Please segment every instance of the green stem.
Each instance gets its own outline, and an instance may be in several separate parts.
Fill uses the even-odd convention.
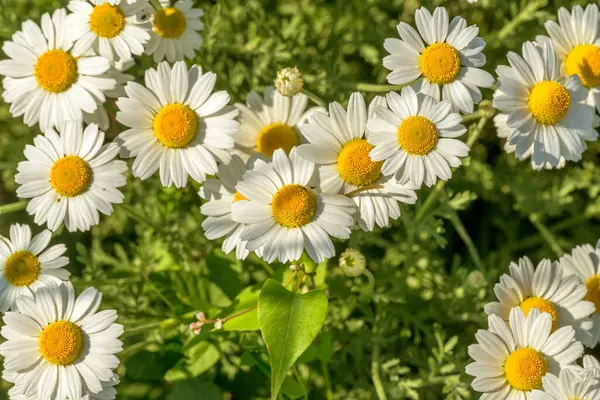
[[[373,347],[373,352],[372,356],[371,369],[372,378],[375,389],[378,396],[379,400],[387,400],[387,398],[381,378],[380,373],[380,362],[381,350],[380,337],[375,338],[375,343]]]
[[[130,218],[147,225],[154,229],[155,231],[160,232],[164,232],[164,228],[160,226],[155,224],[146,217],[141,216],[134,208],[126,204],[122,204],[119,208],[123,210]]]
[[[29,201],[27,200],[24,200],[16,202],[0,206],[0,215],[6,214],[26,209],[27,205]]]
[[[466,246],[473,261],[479,270],[484,271],[484,267],[483,263],[473,242],[464,225],[460,219],[456,211],[452,210],[449,218],[454,227]]]
[[[538,0],[528,4],[526,8],[522,9],[516,17],[515,17],[502,28],[495,36],[495,43],[501,43],[504,39],[510,35],[515,33],[517,27],[522,23],[532,19],[535,17],[535,12],[539,9],[546,6],[548,2],[547,0]]]
[[[305,95],[316,104],[319,106],[325,107],[328,103],[320,97],[314,93],[303,88],[302,93]]]
[[[304,392],[304,396],[303,396],[305,400],[308,400],[308,390],[303,378],[302,377],[296,365],[293,365],[292,370],[302,388],[303,388]]]
[[[560,245],[557,239],[551,231],[541,220],[538,214],[534,213],[529,215],[529,219],[536,228],[552,250],[557,256],[557,257],[561,257],[564,253],[564,251]]]
[[[347,82],[339,81],[339,85],[347,89],[352,89],[358,91],[364,92],[368,92],[385,93],[393,91],[398,91],[408,85],[401,85],[379,84],[375,84],[360,82]]]
[[[324,360],[321,360],[322,371],[324,379],[325,387],[325,392],[326,400],[333,400],[333,393],[329,371],[327,364]]]

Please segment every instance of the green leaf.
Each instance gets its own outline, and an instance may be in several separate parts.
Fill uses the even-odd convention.
[[[203,381],[200,379],[191,379],[179,382],[178,382],[168,395],[166,400],[186,400],[200,398],[203,400],[222,400],[222,393],[219,387],[212,383]]]
[[[186,357],[181,359],[175,366],[167,371],[164,378],[168,382],[173,382],[197,377],[205,372],[217,363],[220,358],[220,353],[216,346],[211,343],[206,341],[196,343],[192,346],[185,349],[184,353]]]
[[[259,297],[260,289],[257,285],[253,285],[242,290],[234,300],[233,305],[224,311],[223,315],[231,315],[247,309],[256,305]],[[240,316],[227,321],[223,326],[223,330],[228,331],[251,331],[260,329],[258,318],[257,308]]]
[[[258,319],[263,337],[270,355],[271,371],[271,399],[275,400],[286,377],[288,371],[301,354],[309,347],[319,332],[324,322],[326,316],[328,301],[323,290],[314,290],[304,294],[290,292],[279,283],[269,278],[265,283],[259,295],[258,310]]]

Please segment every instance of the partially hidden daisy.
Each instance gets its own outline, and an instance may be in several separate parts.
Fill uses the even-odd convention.
[[[79,399],[88,393],[95,394],[100,393],[114,377],[114,369],[120,364],[116,354],[122,350],[122,343],[118,338],[123,332],[123,326],[114,323],[118,316],[115,310],[98,311],[103,295],[94,288],[87,288],[77,298],[70,281],[58,286],[54,284],[38,289],[32,298],[20,297],[17,301],[18,312],[8,312],[3,315],[4,325],[0,333],[7,340],[0,345],[0,353],[4,358],[4,367],[7,372],[16,374],[15,380],[21,385],[25,396],[37,395],[39,399]]]
[[[560,372],[558,376],[548,372],[542,379],[543,385],[542,389],[533,390],[526,399],[535,400],[594,400],[600,398],[600,381],[593,375],[584,371],[581,372],[567,368],[563,368]]]
[[[200,208],[201,213],[207,217],[202,224],[207,239],[212,240],[222,237],[226,237],[221,248],[226,253],[230,253],[234,248],[236,251],[236,257],[239,259],[244,259],[248,256],[249,252],[246,248],[246,241],[240,240],[240,235],[243,229],[244,225],[232,220],[232,205],[236,202],[247,199],[237,191],[236,187],[237,183],[241,181],[246,170],[246,165],[239,156],[233,155],[231,161],[227,164],[223,164],[219,165],[216,177],[207,180],[200,189],[199,194],[201,198],[208,200]]]
[[[313,110],[307,110],[307,98],[304,94],[299,93],[291,97],[282,95],[272,85],[265,88],[263,97],[255,92],[250,92],[247,96],[246,104],[236,103],[235,105],[239,110],[240,131],[234,136],[237,148],[245,158],[255,154],[261,154],[265,157],[271,157],[276,149],[283,149],[287,155],[293,147],[305,142],[300,127],[308,114]]]
[[[192,59],[195,57],[195,52],[203,45],[203,40],[199,33],[204,29],[204,25],[200,18],[204,15],[204,11],[198,8],[194,8],[192,0],[178,0],[171,6],[171,0],[158,0],[162,8],[156,10],[152,18],[152,26],[151,37],[146,47],[146,53],[152,55],[155,62],[166,60],[173,62],[181,60],[185,58]]]
[[[566,274],[575,276],[579,282],[586,285],[587,291],[585,297],[586,300],[592,302],[595,306],[595,312],[591,317],[593,324],[591,331],[592,340],[589,346],[594,347],[600,342],[600,248],[587,244],[574,247],[570,254],[565,254],[560,258],[560,262]]]
[[[86,231],[99,223],[99,212],[110,216],[113,211],[113,204],[122,203],[125,196],[117,189],[127,184],[124,172],[128,169],[125,161],[115,160],[120,148],[116,143],[104,143],[105,134],[94,123],[84,128],[81,122],[73,121],[64,124],[59,133],[52,129],[34,138],[34,146],[27,145],[24,152],[27,161],[23,161],[18,164],[15,180],[20,186],[17,190],[17,195],[21,198],[32,199],[27,206],[27,212],[34,216],[34,220],[38,225],[46,224],[50,230],[57,230],[63,221],[69,231]]]
[[[505,139],[504,146],[503,145],[504,151],[508,154],[515,153],[515,145],[511,144],[510,141],[511,137],[519,131],[509,128],[507,122],[508,114],[499,113],[493,117],[493,122],[496,129],[497,136],[500,138]]]
[[[125,87],[126,97],[118,98],[117,105],[119,109],[116,119],[122,124],[130,128],[119,135],[116,140],[122,145],[121,157],[135,157],[132,168],[133,175],[146,180],[158,170],[162,186],[184,187],[187,183],[188,175],[198,182],[203,182],[207,175],[217,174],[217,160],[226,163],[231,159],[229,150],[234,146],[233,135],[239,130],[239,124],[235,119],[238,113],[237,109],[228,105],[230,98],[226,91],[213,92],[217,76],[211,72],[202,73],[201,67],[194,66],[188,70],[184,62],[180,61],[174,64],[173,68],[166,62],[160,63],[157,69],[147,69],[145,76],[145,86],[130,81]]]
[[[372,160],[377,162],[382,161],[381,171],[384,176],[393,175],[401,183],[410,183],[418,187],[424,183],[428,186],[435,184],[438,178],[448,180],[452,175],[451,167],[457,167],[461,165],[460,157],[466,157],[470,149],[466,144],[456,138],[462,136],[467,130],[461,123],[462,119],[459,114],[451,112],[452,108],[448,101],[439,102],[432,97],[414,91],[411,87],[403,87],[401,94],[391,92],[386,95],[387,107],[375,106],[374,115],[367,123],[368,132],[367,141],[375,147],[369,153]]]
[[[531,391],[542,387],[544,377],[551,373],[557,375],[581,356],[584,350],[582,344],[575,340],[575,330],[569,325],[552,332],[552,315],[534,308],[527,316],[520,307],[511,309],[508,324],[497,315],[489,315],[488,320],[489,326],[488,330],[479,330],[475,336],[478,343],[469,346],[468,352],[474,362],[466,366],[466,373],[475,377],[472,383],[473,390],[485,393],[481,398],[488,399],[531,399]]]
[[[97,54],[107,59],[111,62],[130,59],[134,55],[140,55],[144,53],[144,46],[150,38],[150,23],[140,24],[135,22],[135,17],[145,6],[145,2],[139,1],[129,5],[125,0],[71,0],[67,7],[73,12],[67,18],[70,36],[75,43],[73,48],[75,52],[82,54],[91,49]]]
[[[472,113],[475,105],[481,101],[482,95],[479,87],[490,88],[494,82],[492,75],[479,68],[484,66],[486,58],[482,51],[485,46],[484,40],[478,36],[479,28],[474,25],[467,27],[467,23],[460,15],[450,21],[445,7],[437,7],[432,16],[426,8],[421,8],[416,11],[415,18],[418,32],[407,23],[401,21],[397,27],[401,39],[389,38],[384,41],[384,47],[390,54],[383,59],[383,66],[391,71],[386,78],[390,84],[405,84],[415,81],[414,88],[439,100],[446,100],[463,113]]]
[[[277,259],[282,263],[298,260],[301,256],[304,249],[315,262],[321,262],[336,255],[330,236],[342,239],[348,239],[354,221],[353,214],[357,211],[353,200],[343,195],[317,192],[311,188],[315,170],[315,164],[299,157],[295,148],[287,156],[283,149],[277,149],[273,155],[273,160],[267,164],[261,160],[255,160],[254,170],[245,172],[243,180],[237,184],[236,190],[247,199],[234,202],[232,206],[232,220],[246,225],[240,236],[241,240],[248,241],[246,248],[251,251],[262,247],[262,257],[269,263]]]
[[[535,40],[541,44],[550,39],[563,63],[564,71],[568,76],[577,75],[585,87],[589,89],[588,102],[600,112],[600,13],[596,4],[588,4],[584,9],[578,5],[574,6],[571,13],[566,8],[561,7],[558,12],[558,21],[546,21],[545,26],[550,37],[544,36],[537,36]]]
[[[21,296],[31,296],[39,288],[51,283],[59,284],[64,280],[69,280],[70,273],[62,267],[67,266],[69,259],[63,255],[66,251],[66,245],[60,244],[48,247],[51,237],[50,230],[45,230],[33,237],[30,227],[26,225],[14,224],[10,226],[9,238],[0,236],[0,286],[0,312],[4,312],[10,309],[14,310],[16,299]]]
[[[553,331],[564,326],[572,326],[577,334],[577,339],[588,346],[592,345],[590,331],[592,327],[590,316],[594,313],[595,307],[593,302],[585,300],[587,290],[585,285],[575,276],[567,276],[560,264],[546,259],[541,261],[535,269],[529,258],[523,257],[518,260],[518,264],[513,262],[509,266],[510,274],[503,274],[498,282],[494,287],[494,292],[499,301],[486,304],[484,310],[489,315],[497,315],[508,321],[510,313],[513,308],[521,308],[526,316],[534,309],[551,314]]]
[[[576,74],[567,79],[563,77],[560,63],[553,46],[548,42],[542,46],[527,41],[523,46],[523,57],[513,52],[508,53],[509,66],[501,66],[497,67],[499,92],[494,98],[493,103],[496,108],[508,115],[507,124],[509,128],[518,130],[518,134],[512,136],[510,142],[515,145],[515,153],[518,159],[524,159],[531,155],[533,168],[537,169],[561,167],[564,163],[563,159],[569,161],[579,161],[587,146],[585,141],[596,140],[598,135],[594,127],[594,109],[586,103],[587,91]]]
[[[67,32],[66,13],[65,9],[57,9],[51,17],[48,13],[42,14],[41,23],[42,28],[32,21],[23,22],[22,30],[14,34],[11,41],[4,41],[3,50],[9,59],[0,61],[0,75],[4,75],[3,84],[4,88],[3,97],[7,103],[12,103],[10,110],[15,118],[23,115],[25,124],[32,126],[39,122],[40,128],[43,132],[53,127],[60,126],[63,122],[73,120],[82,120],[83,112],[93,113],[101,102],[105,101],[104,92],[115,88],[115,80],[103,74],[109,70],[109,61],[103,57],[75,52],[72,48],[72,39]]]
[[[382,161],[373,161],[369,154],[374,147],[367,140],[369,133],[366,129],[367,118],[373,116],[374,106],[378,104],[385,107],[385,98],[377,97],[370,103],[368,112],[362,95],[357,92],[350,95],[347,112],[337,101],[329,104],[329,115],[318,112],[314,113],[311,122],[304,125],[301,130],[309,143],[298,146],[298,155],[316,164],[318,174],[317,187],[321,192],[345,194],[356,192],[352,197],[359,211],[356,215],[359,225],[363,230],[370,231],[376,226],[385,227],[389,225],[390,219],[397,219],[400,215],[399,202],[414,204],[416,200],[415,186],[398,184],[391,176],[382,175]]]

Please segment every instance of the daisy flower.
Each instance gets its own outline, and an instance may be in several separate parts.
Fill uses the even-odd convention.
[[[16,380],[23,385],[23,392],[27,397],[37,392],[38,398],[63,400],[70,399],[79,399],[87,393],[97,394],[103,390],[103,382],[109,382],[114,379],[113,370],[118,366],[119,361],[115,354],[122,350],[122,343],[118,338],[123,332],[123,326],[114,323],[118,316],[115,310],[98,311],[103,295],[93,288],[88,288],[76,298],[73,286],[69,281],[59,286],[51,285],[38,289],[32,298],[24,297],[17,298],[17,306],[20,312],[6,312],[3,317],[4,325],[0,333],[6,340],[0,346],[0,353],[4,358],[4,368],[9,372],[16,373]]]
[[[561,370],[558,376],[548,373],[542,378],[543,386],[543,390],[534,390],[529,394],[527,398],[533,400],[592,400],[600,398],[600,385],[598,379],[589,373],[576,371],[566,368]]]
[[[509,128],[507,124],[508,114],[500,113],[494,116],[493,121],[496,131],[498,137],[506,140],[503,147],[505,152],[508,154],[515,153],[515,145],[510,143],[510,138],[519,131]]]
[[[583,366],[584,370],[596,377],[598,379],[600,379],[600,363],[594,356],[590,355],[584,355],[583,358]]]
[[[531,155],[534,169],[561,167],[563,158],[569,161],[578,161],[587,147],[585,141],[596,140],[598,135],[594,128],[594,109],[586,104],[587,90],[582,86],[578,75],[573,75],[565,80],[562,75],[560,63],[552,45],[548,42],[541,46],[527,41],[523,46],[523,57],[513,52],[508,53],[509,66],[499,66],[497,69],[500,92],[494,97],[493,103],[496,108],[508,115],[507,122],[509,128],[519,130],[512,138],[510,143],[515,145],[515,155],[521,160]]]
[[[20,186],[17,190],[17,195],[21,198],[32,198],[27,207],[28,214],[35,216],[34,220],[38,225],[46,224],[50,230],[57,230],[63,221],[69,231],[86,231],[99,223],[99,212],[109,216],[113,213],[113,203],[123,203],[124,196],[118,189],[126,184],[124,173],[127,169],[126,161],[115,160],[120,148],[115,142],[103,145],[105,134],[94,124],[89,125],[84,129],[81,122],[72,121],[64,124],[59,134],[52,129],[34,138],[34,146],[27,145],[24,152],[27,161],[23,161],[18,164],[15,180]]]
[[[10,41],[5,41],[2,48],[4,52],[10,59],[0,61],[0,75],[6,76],[3,80],[4,91],[3,98],[8,103],[12,103],[10,110],[14,117],[24,116],[24,121],[29,127],[39,122],[40,128],[43,132],[55,126],[60,126],[64,121],[82,120],[83,112],[92,113],[96,110],[98,102],[103,103],[105,99],[104,92],[115,88],[115,80],[103,75],[109,68],[109,61],[103,57],[93,56],[76,52],[72,48],[72,42],[67,30],[65,9],[57,9],[51,17],[48,13],[43,14],[41,20],[42,28],[32,21],[23,22],[22,30],[15,33]]]
[[[590,330],[592,326],[592,322],[589,317],[594,313],[595,307],[593,303],[584,299],[587,291],[585,284],[581,283],[577,277],[563,274],[563,269],[559,263],[542,260],[535,269],[529,258],[523,257],[518,260],[518,264],[513,262],[509,266],[510,274],[504,274],[500,277],[500,281],[494,287],[494,292],[499,301],[486,304],[484,310],[489,315],[497,315],[508,321],[511,310],[516,307],[522,309],[527,316],[533,308],[551,314],[553,331],[564,326],[572,326],[576,331],[578,340],[591,347],[591,337]]]
[[[485,46],[484,40],[477,36],[479,28],[474,25],[467,27],[467,23],[462,17],[456,16],[450,23],[448,13],[444,7],[437,7],[432,16],[428,10],[422,7],[416,11],[415,19],[418,31],[402,21],[397,27],[401,39],[389,38],[384,41],[384,47],[390,54],[383,59],[383,66],[392,72],[386,77],[390,84],[406,84],[418,79],[414,84],[415,89],[431,96],[438,100],[446,100],[463,113],[472,113],[475,105],[481,101],[482,95],[479,87],[490,88],[494,82],[492,75],[480,68],[485,64],[486,58],[482,51]]]
[[[313,112],[312,108],[307,111],[307,98],[304,94],[299,93],[291,97],[283,95],[272,86],[267,86],[262,97],[255,92],[250,92],[247,97],[246,104],[236,103],[235,105],[239,110],[240,131],[234,136],[237,149],[246,157],[260,153],[266,157],[271,157],[276,150],[282,148],[287,155],[293,147],[305,142],[300,127],[308,114]]]
[[[39,288],[51,283],[59,284],[64,280],[69,280],[70,273],[62,267],[68,265],[68,258],[62,255],[66,252],[66,245],[60,244],[48,248],[52,233],[47,229],[32,238],[32,233],[30,227],[26,225],[13,224],[10,228],[10,238],[0,237],[0,265],[3,269],[0,273],[0,312],[4,312],[10,309],[14,309],[16,299],[21,296],[31,296]]]
[[[414,204],[416,200],[415,187],[398,184],[391,176],[385,177],[381,172],[383,161],[373,161],[369,155],[374,146],[367,142],[365,135],[370,135],[366,130],[367,117],[373,117],[373,111],[376,104],[385,106],[385,98],[377,97],[370,103],[368,112],[362,95],[358,92],[351,94],[347,111],[337,102],[329,104],[329,116],[318,112],[313,115],[312,122],[306,124],[301,128],[308,143],[298,146],[298,155],[316,164],[318,168],[318,188],[320,192],[346,194],[365,188],[352,198],[360,212],[356,216],[360,227],[366,231],[372,231],[376,224],[381,227],[389,226],[390,218],[397,219],[400,215],[399,202]]]
[[[466,366],[466,373],[475,377],[472,383],[473,390],[485,393],[481,398],[490,399],[532,399],[530,390],[541,389],[544,376],[548,373],[559,374],[561,370],[571,364],[583,354],[584,349],[581,343],[575,340],[575,330],[570,326],[565,326],[552,333],[552,316],[533,308],[527,316],[521,308],[516,307],[510,311],[509,324],[495,314],[488,317],[489,329],[478,331],[475,336],[478,343],[469,346],[468,352],[474,362]]]
[[[251,251],[262,247],[262,258],[270,263],[277,259],[282,263],[298,260],[301,256],[304,249],[315,262],[321,262],[336,255],[330,236],[348,240],[354,220],[353,215],[356,210],[353,200],[343,195],[316,192],[310,187],[315,168],[314,164],[299,157],[295,148],[287,156],[283,149],[277,149],[273,155],[273,160],[268,163],[256,159],[254,171],[246,171],[243,180],[236,185],[237,191],[248,200],[236,201],[232,206],[232,220],[246,225],[240,236],[241,240],[248,241],[246,248]]]
[[[373,161],[383,161],[381,171],[384,176],[393,175],[402,184],[409,182],[419,188],[424,182],[428,187],[436,183],[438,177],[444,181],[452,177],[451,167],[457,167],[461,165],[460,157],[466,157],[470,149],[466,144],[456,139],[466,133],[466,128],[459,123],[463,120],[460,115],[452,112],[450,103],[446,101],[439,102],[432,97],[416,92],[410,87],[404,87],[400,95],[392,91],[386,95],[388,108],[375,105],[374,116],[366,123],[370,132],[366,140],[375,147],[368,153]]]
[[[150,38],[150,23],[140,24],[135,23],[135,15],[145,7],[145,2],[136,2],[130,5],[124,0],[71,0],[67,6],[73,13],[67,17],[70,38],[75,41],[73,48],[75,52],[82,54],[91,49],[97,54],[107,59],[111,62],[118,60],[128,60],[134,55],[140,55],[144,53],[144,46]]]
[[[178,0],[171,7],[170,0],[158,0],[162,8],[156,11],[152,18],[152,28],[151,37],[146,47],[146,53],[153,56],[154,61],[157,63],[166,59],[171,62],[182,60],[185,58],[192,59],[195,57],[195,51],[199,49],[203,44],[203,40],[199,33],[204,29],[204,25],[200,18],[204,15],[204,11],[198,8],[194,8],[192,0]]]
[[[540,43],[550,40],[554,46],[563,63],[564,71],[568,76],[577,75],[585,87],[589,89],[588,100],[600,113],[600,37],[599,33],[600,13],[596,4],[588,4],[585,9],[578,5],[574,6],[571,13],[562,6],[558,12],[558,23],[554,21],[546,21],[545,26],[550,37],[537,35],[536,40]]]
[[[201,198],[209,201],[202,205],[200,209],[201,213],[207,217],[202,224],[207,239],[212,240],[225,236],[225,239],[222,245],[222,249],[225,253],[229,253],[236,248],[236,257],[239,259],[245,259],[249,253],[246,247],[246,242],[239,239],[244,225],[232,220],[232,204],[246,198],[238,192],[236,188],[237,183],[242,180],[243,176],[246,171],[246,166],[239,156],[233,155],[229,164],[220,164],[215,178],[208,179],[200,189],[199,194]]]
[[[189,175],[198,182],[203,182],[207,175],[217,174],[217,160],[228,163],[231,158],[229,151],[234,145],[233,136],[239,128],[239,123],[235,119],[238,113],[235,108],[227,106],[230,98],[226,91],[213,92],[217,76],[211,72],[202,73],[201,67],[194,66],[188,70],[184,62],[180,61],[171,68],[167,62],[160,63],[157,69],[147,69],[145,76],[146,87],[132,81],[125,86],[126,97],[119,98],[117,102],[118,109],[117,120],[122,124],[130,128],[118,136],[116,140],[122,145],[120,157],[135,157],[132,169],[133,175],[142,179],[147,179],[159,169],[162,186],[185,187]]]
[[[589,244],[584,244],[574,248],[570,254],[566,254],[561,257],[560,262],[566,274],[575,276],[587,289],[585,299],[595,305],[595,312],[591,317],[593,324],[591,331],[592,338],[590,346],[595,347],[600,341],[600,247],[595,248]]]

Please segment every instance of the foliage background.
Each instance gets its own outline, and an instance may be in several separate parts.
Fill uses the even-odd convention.
[[[287,387],[287,395],[314,399],[376,399],[373,381],[380,382],[388,398],[452,399],[477,398],[463,369],[469,361],[466,349],[477,329],[487,326],[483,305],[494,297],[491,289],[510,261],[527,254],[534,262],[557,255],[579,243],[594,242],[599,238],[600,190],[599,144],[591,143],[583,161],[558,171],[533,172],[529,165],[505,154],[491,122],[487,122],[465,165],[458,170],[420,221],[415,216],[432,190],[420,190],[417,205],[403,207],[403,216],[389,228],[372,233],[354,232],[349,243],[337,243],[338,254],[350,245],[367,255],[369,273],[357,278],[345,278],[334,259],[319,271],[318,282],[328,288],[330,306],[323,332],[295,366],[293,376],[300,387]],[[161,188],[157,177],[142,182],[129,176],[125,204],[87,233],[56,232],[54,243],[67,243],[74,283],[79,292],[91,284],[104,293],[103,307],[118,309],[120,322],[126,326],[118,399],[265,399],[269,396],[268,355],[258,332],[206,332],[195,338],[186,326],[201,309],[211,318],[226,316],[238,305],[237,294],[248,285],[258,289],[270,274],[282,280],[283,265],[265,265],[254,257],[242,263],[219,252],[220,242],[207,242],[202,233],[196,182],[181,190]],[[305,74],[307,87],[328,101],[345,103],[358,82],[385,84],[386,70],[382,67],[383,39],[398,36],[395,27],[400,20],[412,23],[415,8],[445,5],[452,16],[460,14],[480,27],[480,34],[487,42],[487,70],[493,73],[496,65],[505,63],[507,50],[520,51],[521,43],[545,32],[542,22],[555,17],[558,7],[582,3],[559,0],[551,2],[479,0],[475,5],[463,0],[442,1],[394,0],[222,0],[195,2],[206,11],[205,44],[193,62],[218,74],[218,87],[229,90],[233,101],[243,101],[247,92],[269,84],[280,67],[297,65]],[[6,104],[0,104],[0,205],[16,202],[14,177],[17,162],[24,159],[22,150],[39,131],[11,117]],[[27,18],[39,21],[41,14],[67,4],[66,0],[0,0],[0,40],[7,40]],[[11,222],[33,223],[23,211],[0,216],[0,234],[6,235]],[[133,70],[138,77],[153,63],[144,57]],[[108,134],[111,139],[122,129],[115,121]],[[490,99],[492,91],[486,90],[483,97]],[[3,394],[10,386],[3,382]]]

